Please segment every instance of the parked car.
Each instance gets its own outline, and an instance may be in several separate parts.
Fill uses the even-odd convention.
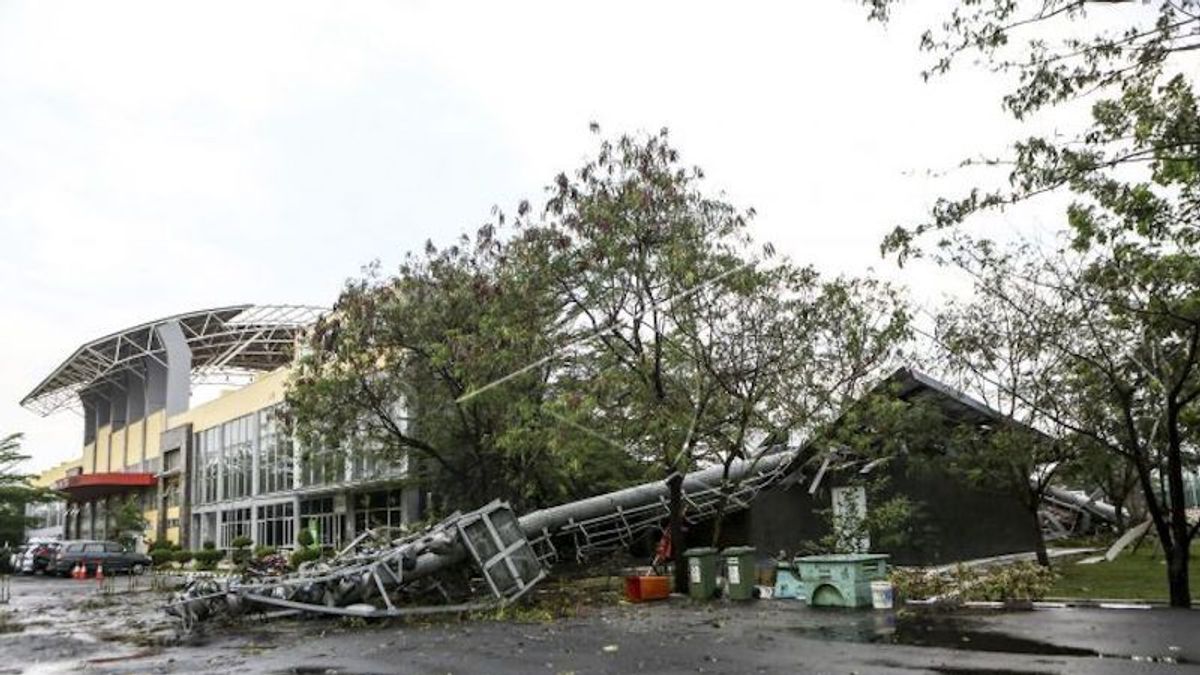
[[[8,566],[6,571],[15,571],[19,570],[20,560],[26,547],[24,546],[18,546],[10,550],[8,561]]]
[[[132,574],[141,574],[151,567],[151,558],[144,554],[125,550],[119,543],[93,540],[75,540],[64,542],[54,562],[53,572],[68,577],[78,564],[82,563],[89,575],[93,575],[98,567],[102,566],[106,574],[113,574],[125,572]]]
[[[20,553],[16,558],[13,566],[14,570],[21,573],[32,574],[49,570],[55,559],[61,546],[61,542],[50,539],[32,539],[22,548]]]

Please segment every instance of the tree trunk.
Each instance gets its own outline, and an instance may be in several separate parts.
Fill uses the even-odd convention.
[[[1039,510],[1035,499],[1035,506],[1031,507],[1032,523],[1034,529],[1035,543],[1035,551],[1038,564],[1045,567],[1050,567],[1050,560],[1048,555],[1044,536],[1039,517]]]
[[[688,580],[687,573],[687,563],[683,556],[684,544],[682,503],[682,493],[683,475],[675,472],[668,481],[669,491],[669,506],[670,510],[669,525],[674,576],[674,590],[679,593],[686,593]]]
[[[720,539],[723,522],[729,502],[729,497],[733,487],[730,485],[729,476],[732,464],[735,457],[731,452],[724,460],[724,467],[722,477],[722,487],[721,494],[715,513],[711,546],[715,548],[720,548]]]
[[[713,522],[713,528],[711,544],[712,548],[719,548],[723,522],[728,499],[727,495],[722,495],[717,507]]]
[[[1190,558],[1189,546],[1174,545],[1166,552],[1168,581],[1171,607],[1191,608],[1190,587],[1188,569]]]
[[[1162,542],[1164,547],[1164,552],[1168,553],[1168,580],[1170,595],[1170,603],[1172,607],[1191,608],[1189,581],[1190,537],[1183,480],[1182,455],[1182,440],[1179,427],[1178,410],[1169,406],[1167,413],[1168,449],[1167,459],[1170,524],[1171,539],[1169,549],[1166,541]]]
[[[1110,497],[1112,505],[1115,511],[1115,526],[1117,530],[1118,536],[1123,535],[1128,528],[1124,512],[1125,508],[1125,498],[1118,499]]]

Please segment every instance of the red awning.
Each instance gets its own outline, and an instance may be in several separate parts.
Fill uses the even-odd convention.
[[[58,480],[54,485],[55,490],[66,493],[74,501],[89,501],[131,491],[135,489],[156,486],[157,479],[153,473],[143,472],[109,472],[74,475]]]

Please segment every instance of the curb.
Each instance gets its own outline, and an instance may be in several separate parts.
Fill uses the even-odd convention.
[[[996,601],[966,601],[959,603],[947,603],[934,600],[906,600],[902,605],[917,607],[940,607],[948,609],[961,608],[965,609],[1022,610],[1089,609],[1130,610],[1143,610],[1167,608],[1170,604],[1159,601],[1128,600],[1120,599],[1053,599],[1045,601],[1035,601],[1031,603],[1015,604]],[[1200,606],[1191,609],[1200,610]]]

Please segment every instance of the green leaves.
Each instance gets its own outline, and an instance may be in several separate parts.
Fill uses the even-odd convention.
[[[1184,236],[1177,224],[1194,224],[1200,204],[1197,176],[1200,165],[1200,131],[1192,80],[1185,56],[1199,46],[1200,13],[1194,0],[1181,2],[1110,3],[1099,0],[972,0],[959,3],[940,26],[923,36],[920,47],[938,59],[928,73],[944,73],[954,61],[972,51],[995,71],[1017,73],[1018,83],[1002,102],[1017,120],[1083,98],[1092,100],[1090,124],[1014,143],[1010,156],[986,160],[984,164],[1011,164],[1008,190],[973,190],[964,196],[939,199],[926,222],[900,226],[883,240],[883,252],[904,259],[918,254],[921,235],[962,225],[971,215],[1020,203],[1047,192],[1066,188],[1079,197],[1076,214],[1068,214],[1070,225],[1077,228],[1074,245],[1081,248],[1112,239],[1114,227],[1161,239]],[[872,18],[885,19],[892,3],[885,0],[863,0]],[[1105,20],[1092,29],[1090,8],[1104,8]],[[1115,19],[1128,22],[1120,33],[1104,29]],[[1108,217],[1102,219],[1093,211],[1086,220],[1077,216],[1098,205]]]
[[[7,435],[0,435],[0,537],[7,541],[18,542],[24,540],[24,529],[26,522],[24,506],[30,502],[47,500],[49,495],[32,487],[30,483],[33,476],[16,471],[16,466],[30,457],[21,452],[22,433],[12,433]]]

